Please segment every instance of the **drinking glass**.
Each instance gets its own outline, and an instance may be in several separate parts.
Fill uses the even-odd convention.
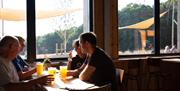
[[[67,75],[67,66],[60,66],[60,75],[61,79],[65,80]]]
[[[36,65],[36,72],[38,76],[41,76],[43,73],[43,63],[39,62],[37,62]]]
[[[48,70],[48,75],[50,75],[49,78],[55,79],[56,69],[55,67],[49,67]],[[54,83],[54,81],[50,81],[52,82],[48,85],[53,85]]]

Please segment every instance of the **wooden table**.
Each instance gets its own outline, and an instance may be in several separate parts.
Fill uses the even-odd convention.
[[[88,83],[80,80],[79,78],[67,77],[66,80],[64,80],[60,79],[59,73],[56,73],[56,78],[55,76],[54,84],[50,86],[45,86],[45,88],[49,91],[68,91],[68,89],[76,89],[80,90],[89,89],[96,88],[99,86],[96,86],[93,84]]]

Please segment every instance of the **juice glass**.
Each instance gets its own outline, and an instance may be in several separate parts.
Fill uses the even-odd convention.
[[[61,79],[65,80],[67,75],[67,66],[60,66],[60,75]]]
[[[48,77],[50,78],[55,79],[56,69],[55,67],[49,67],[48,70],[48,75],[52,75],[50,76]],[[55,84],[54,83],[54,81],[52,81],[48,84],[51,85]]]
[[[41,76],[43,73],[43,63],[37,62],[36,65],[36,72],[38,76]]]

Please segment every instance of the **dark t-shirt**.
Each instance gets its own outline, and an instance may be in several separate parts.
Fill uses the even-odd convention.
[[[72,58],[71,69],[72,70],[76,69],[81,67],[81,66],[85,60],[85,59],[80,58],[77,54],[76,56]]]
[[[94,83],[96,85],[100,86],[111,83],[112,89],[112,91],[116,91],[117,88],[116,79],[115,69],[111,59],[106,53],[105,55],[105,52],[99,48],[96,48],[94,52],[89,60],[89,65],[95,67],[96,69],[95,71],[89,80],[89,82]]]

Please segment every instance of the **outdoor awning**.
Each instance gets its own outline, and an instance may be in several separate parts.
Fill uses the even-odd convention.
[[[146,20],[139,22],[135,24],[130,25],[128,26],[120,27],[117,29],[143,29],[141,30],[146,29],[148,29],[153,23],[154,25],[154,17],[150,18]],[[167,13],[167,11],[162,13],[161,12],[160,17],[161,17]]]
[[[154,34],[154,30],[146,30],[148,31],[141,30],[137,30],[140,32],[141,40],[141,45],[143,50],[146,44],[146,41],[147,37],[145,36],[152,37],[153,37],[155,33]]]
[[[26,14],[24,10],[19,10],[4,8],[0,8],[0,20],[15,21],[22,21],[26,19],[26,15],[25,17]],[[52,17],[61,16],[65,14],[70,13],[81,10],[83,10],[79,8],[75,9],[70,9],[66,8],[68,9],[65,9],[61,10],[63,9],[55,10],[45,10],[47,11],[43,10],[45,11],[40,10],[42,11],[37,11],[36,14],[36,18],[39,19],[49,18]]]

